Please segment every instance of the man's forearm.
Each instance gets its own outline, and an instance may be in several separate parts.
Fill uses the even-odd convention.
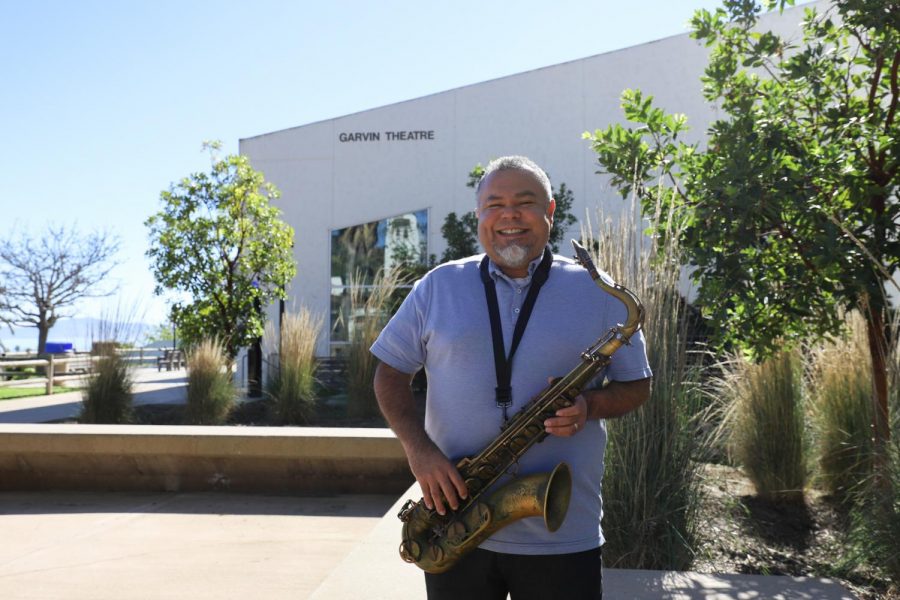
[[[587,419],[605,419],[619,417],[638,408],[649,398],[651,387],[651,377],[641,380],[626,382],[611,382],[602,389],[594,390],[587,390],[582,393],[587,403]]]
[[[374,389],[378,403],[383,415],[408,454],[412,451],[420,449],[422,445],[430,443],[419,416],[413,394],[410,385],[412,375],[401,372],[381,362],[377,367],[374,382]]]
[[[467,497],[468,491],[464,481],[454,465],[428,436],[420,419],[410,385],[412,375],[403,373],[381,362],[377,368],[374,383],[376,395],[381,410],[404,449],[412,472],[421,487],[426,508],[437,510],[438,514],[445,514],[448,507],[455,510],[459,505],[460,499]]]

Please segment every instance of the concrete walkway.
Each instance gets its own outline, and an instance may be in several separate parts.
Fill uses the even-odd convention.
[[[305,600],[420,600],[425,597],[422,573],[415,567],[402,562],[397,554],[400,527],[395,514],[400,501],[390,496],[342,496],[303,497],[207,493],[110,493],[0,493],[0,598],[7,600],[151,600],[166,599]],[[746,600],[850,600],[855,598],[834,582],[825,579],[640,571],[606,570],[604,574],[605,597],[612,600]]]
[[[63,393],[10,400],[0,400],[0,423],[45,423],[74,418],[81,412],[82,396],[81,390]],[[146,404],[185,403],[187,376],[185,370],[164,371],[158,372],[155,367],[142,367],[135,369],[134,405]]]
[[[395,498],[384,496],[357,496],[299,497],[212,493],[192,494],[4,493],[0,495],[0,598],[7,600],[118,600],[201,599],[275,600],[308,598],[323,580],[375,525]]]

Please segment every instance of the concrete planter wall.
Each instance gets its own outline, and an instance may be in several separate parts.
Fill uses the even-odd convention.
[[[294,493],[364,493],[399,494],[413,482],[401,445],[390,430],[351,428],[148,426],[100,425],[15,425],[0,425],[0,490],[189,491],[225,490],[247,492]]]

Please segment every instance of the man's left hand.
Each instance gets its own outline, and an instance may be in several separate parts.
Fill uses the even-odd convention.
[[[585,399],[582,395],[578,395],[573,405],[558,410],[554,416],[544,421],[544,425],[545,429],[548,434],[563,437],[569,437],[576,434],[583,429],[587,419],[587,404]]]

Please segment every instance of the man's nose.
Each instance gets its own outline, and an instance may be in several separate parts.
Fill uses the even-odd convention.
[[[501,217],[512,217],[520,215],[520,208],[515,205],[506,205],[501,207],[500,213]]]

